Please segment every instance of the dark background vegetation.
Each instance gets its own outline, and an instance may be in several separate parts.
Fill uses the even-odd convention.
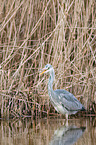
[[[52,64],[55,70],[55,74],[54,89],[60,88],[65,89],[69,91],[75,95],[84,105],[88,112],[96,114],[96,27],[95,8],[96,10],[95,0],[43,0],[1,0],[0,11],[0,116],[3,117],[36,116],[42,117],[47,114],[48,115],[55,112],[53,108],[50,103],[48,95],[47,88],[48,76],[39,76],[39,70],[43,67],[48,63]]]

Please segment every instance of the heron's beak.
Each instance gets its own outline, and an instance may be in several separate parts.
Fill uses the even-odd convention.
[[[40,74],[41,75],[47,70],[43,70]]]

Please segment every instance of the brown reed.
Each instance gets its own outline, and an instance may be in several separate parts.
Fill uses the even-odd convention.
[[[54,112],[52,106],[50,106],[47,90],[47,80],[45,76],[39,77],[39,69],[43,67],[48,63],[52,64],[55,70],[56,75],[54,85],[54,89],[60,88],[62,89],[66,89],[75,95],[85,106],[92,113],[96,113],[96,53],[95,49],[96,45],[96,29],[95,8],[95,4],[94,0],[71,0],[67,1],[57,0],[46,0],[42,1],[38,0],[26,0],[18,1],[7,0],[5,1],[1,0],[0,15],[0,79],[0,107],[1,117],[6,117],[33,116],[42,116],[47,115],[52,112]]]

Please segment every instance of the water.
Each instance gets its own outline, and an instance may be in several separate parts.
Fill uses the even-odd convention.
[[[3,145],[73,145],[71,144],[80,145],[95,145],[96,143],[96,118],[89,118],[71,119],[67,122],[63,119],[58,119],[54,118],[50,119],[43,119],[33,120],[28,118],[20,120],[21,119],[19,119],[3,121],[1,119],[0,124],[0,144]]]

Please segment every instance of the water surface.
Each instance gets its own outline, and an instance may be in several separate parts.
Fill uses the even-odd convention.
[[[63,119],[54,118],[50,119],[43,119],[33,120],[30,118],[25,118],[27,119],[8,120],[4,121],[0,120],[0,137],[1,135],[0,144],[3,145],[73,145],[71,144],[80,145],[95,145],[96,141],[96,118],[89,118],[71,119],[67,122]]]

